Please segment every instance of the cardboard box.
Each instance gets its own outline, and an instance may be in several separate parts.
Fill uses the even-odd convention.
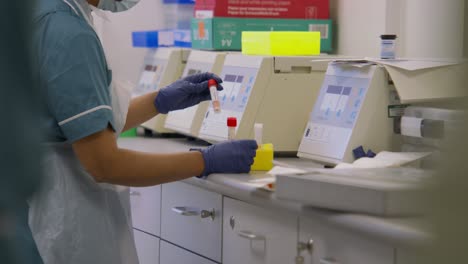
[[[255,19],[233,18],[220,18],[198,19],[194,18],[192,21],[192,47],[196,49],[215,50],[224,50],[241,51],[241,41],[242,31],[321,31],[321,52],[332,52],[332,20],[315,20],[293,19]]]
[[[194,18],[232,17],[245,18],[265,18],[298,19],[329,19],[329,0],[196,0]]]

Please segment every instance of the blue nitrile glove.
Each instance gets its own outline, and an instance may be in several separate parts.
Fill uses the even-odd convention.
[[[205,168],[201,176],[206,176],[213,173],[246,173],[250,171],[250,168],[254,161],[256,154],[257,144],[255,140],[235,140],[231,141],[225,141],[200,150],[203,156],[205,163]]]
[[[155,99],[154,104],[159,113],[166,114],[170,111],[178,110],[193,106],[203,101],[210,100],[210,93],[208,85],[208,80],[213,79],[217,81],[218,85],[217,89],[222,90],[223,88],[220,84],[223,80],[213,73],[202,73],[185,77],[161,89]]]

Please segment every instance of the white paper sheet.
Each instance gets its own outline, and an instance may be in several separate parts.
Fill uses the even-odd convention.
[[[268,173],[268,174],[273,175],[278,175],[283,174],[281,175],[288,174],[302,174],[308,172],[306,171],[301,169],[289,167],[278,166],[274,166]]]
[[[376,63],[380,65],[396,67],[397,68],[410,71],[414,71],[434,68],[456,65],[464,62],[460,60],[427,60],[409,59],[405,59],[385,60],[381,59],[365,58],[369,61]]]
[[[380,168],[399,167],[419,160],[430,155],[432,152],[392,152],[384,151],[379,153],[373,158],[366,158],[368,157],[361,158],[355,161],[351,164],[347,163],[341,163],[336,166],[335,169],[356,168]]]
[[[347,64],[350,66],[357,67],[361,68],[376,64],[384,66],[390,66],[409,71],[414,71],[448,66],[461,64],[464,63],[468,63],[468,60],[456,59],[412,59],[406,58],[390,60],[389,59],[369,58],[367,57],[360,60],[355,58],[334,60],[333,59],[313,60],[312,63],[327,62],[331,62],[336,63]]]

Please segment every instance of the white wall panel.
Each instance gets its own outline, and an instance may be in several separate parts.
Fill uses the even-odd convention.
[[[417,58],[457,58],[463,56],[464,28],[464,0],[450,0],[446,1],[434,0],[407,0],[403,2],[403,25],[402,40],[405,40],[401,43],[403,53],[406,57]]]
[[[142,0],[137,5],[128,11],[117,13],[112,13],[108,15],[110,21],[100,21],[100,18],[95,19],[102,34],[102,40],[107,53],[109,62],[113,67],[113,74],[121,79],[129,81],[136,85],[138,80],[144,57],[146,50],[142,48],[132,48],[131,32],[134,31],[163,29],[164,25],[164,21],[162,4],[162,0]]]
[[[330,0],[331,16],[334,21],[336,33],[336,46],[337,48],[335,53],[343,55],[358,56],[366,56],[375,57],[379,56],[380,48],[379,36],[386,31],[386,0]]]
[[[380,52],[380,44],[379,35],[384,34],[397,34],[397,56],[411,58],[454,58],[461,57],[468,46],[468,27],[466,18],[467,0],[450,0],[446,1],[434,0],[330,0],[331,15],[336,27],[335,53],[343,55],[378,57]]]

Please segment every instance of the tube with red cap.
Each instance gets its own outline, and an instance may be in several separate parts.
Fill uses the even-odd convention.
[[[237,121],[236,117],[229,117],[227,118],[228,134],[228,140],[231,140],[235,139],[237,123]]]
[[[208,86],[210,91],[211,99],[214,111],[216,112],[214,113],[218,113],[221,111],[220,104],[217,87],[218,83],[214,79],[210,79],[208,82]]]

